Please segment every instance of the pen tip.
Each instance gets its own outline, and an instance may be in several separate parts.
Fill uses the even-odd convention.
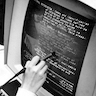
[[[54,56],[56,55],[54,50],[52,53],[53,57]]]

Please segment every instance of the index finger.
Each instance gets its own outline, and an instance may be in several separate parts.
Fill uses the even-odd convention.
[[[28,66],[30,67],[34,66],[39,62],[40,58],[39,56],[34,56],[30,62]]]

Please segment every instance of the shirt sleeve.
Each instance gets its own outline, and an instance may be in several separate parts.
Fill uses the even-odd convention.
[[[32,92],[22,88],[19,88],[17,92],[16,96],[38,96],[34,93],[32,93]]]

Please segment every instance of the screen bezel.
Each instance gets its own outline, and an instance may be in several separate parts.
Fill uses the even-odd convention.
[[[6,63],[11,70],[13,70],[14,73],[16,73],[20,70],[16,69],[15,65],[20,65],[21,61],[21,45],[22,31],[23,27],[24,19],[26,12],[27,7],[29,0],[27,0],[23,2],[23,0],[17,0],[16,2],[15,0],[13,14],[12,19],[10,31],[10,37],[9,35],[10,41],[9,39],[8,55],[7,61]],[[94,70],[94,73],[96,69],[94,69],[95,63],[96,61],[93,59],[91,59],[95,57],[93,56],[96,56],[96,53],[93,52],[93,50],[96,51],[96,45],[94,44],[96,40],[95,34],[96,26],[96,25],[95,25],[88,47],[85,58],[83,65],[82,71],[80,77],[80,79],[78,85],[77,92],[75,93],[79,94],[81,89],[82,89],[82,85],[85,84],[85,87],[90,86],[92,87],[90,91],[90,94],[92,94],[92,90],[93,90],[96,78],[96,76],[93,75],[91,78],[93,77],[93,79],[90,83],[90,84],[87,85],[87,83],[85,81],[90,77],[89,74],[91,75]],[[50,0],[60,5],[70,9],[73,11],[76,11],[82,15],[89,18],[94,18],[92,19],[96,20],[96,14],[95,10],[87,5],[84,4],[78,1],[74,0],[73,1],[71,0],[60,0],[58,3],[58,0]],[[89,72],[88,69],[90,68],[90,64],[92,61],[92,68]],[[86,88],[83,91],[88,89]],[[73,10],[74,8],[75,6],[75,10]],[[92,95],[88,95],[86,96],[90,96]],[[22,4],[23,6],[20,5]],[[89,57],[91,56],[92,58]],[[15,49],[15,53],[14,51]],[[83,82],[82,80],[83,78]],[[68,5],[70,6],[67,6]],[[16,55],[13,55],[14,54]],[[87,75],[89,76],[86,76]],[[89,80],[90,82],[90,79]]]

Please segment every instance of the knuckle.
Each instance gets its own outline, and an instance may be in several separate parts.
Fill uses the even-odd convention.
[[[34,67],[36,66],[32,67],[32,72],[37,73],[38,71],[36,67]]]
[[[41,72],[37,73],[40,75],[38,76],[43,76],[43,73]]]
[[[27,68],[27,71],[30,71],[31,69],[31,67],[29,65]]]

